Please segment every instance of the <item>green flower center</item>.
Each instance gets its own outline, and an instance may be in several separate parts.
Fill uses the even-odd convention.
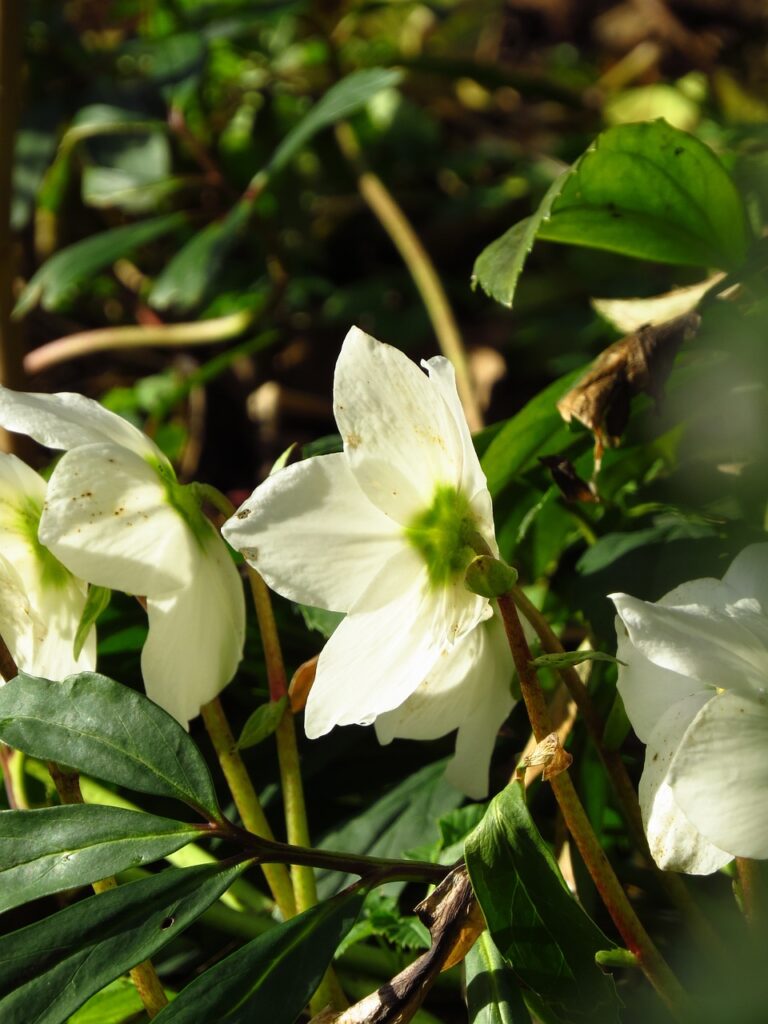
[[[9,528],[23,537],[35,556],[40,574],[40,584],[45,587],[58,588],[66,586],[70,578],[70,573],[40,541],[38,537],[38,531],[43,505],[28,495],[19,504],[9,501],[7,507],[10,521],[8,523]]]
[[[463,493],[448,485],[439,485],[435,492],[432,504],[427,510],[418,514],[405,531],[406,537],[419,553],[426,563],[430,582],[434,588],[443,587],[454,582],[462,576],[475,553],[470,544],[471,537],[478,529],[468,500]]]

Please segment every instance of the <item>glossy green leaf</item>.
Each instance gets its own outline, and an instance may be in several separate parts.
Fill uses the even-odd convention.
[[[583,367],[557,379],[527,403],[517,414],[507,421],[495,435],[485,451],[481,461],[492,497],[496,497],[511,480],[527,468],[538,456],[562,450],[573,439],[573,434],[564,423],[556,406],[558,401],[584,373]]]
[[[27,754],[63,764],[110,782],[143,792],[179,799],[200,810],[205,816],[218,819],[220,814],[214,788],[206,762],[186,732],[172,717],[143,695],[96,673],[83,673],[60,682],[52,682],[22,673],[0,689],[0,739]]]
[[[74,642],[74,654],[75,658],[79,657],[91,628],[96,622],[98,618],[110,603],[112,593],[110,589],[90,584],[86,600],[76,632]]]
[[[466,860],[472,884],[496,946],[510,964],[521,983],[534,991],[548,1009],[548,1016],[562,1024],[613,1024],[618,1021],[618,1000],[612,980],[594,964],[595,953],[612,945],[571,895],[552,856],[526,809],[524,787],[514,781],[491,802],[486,816],[465,844]]]
[[[112,229],[94,235],[61,250],[45,262],[32,277],[22,292],[14,309],[14,317],[22,317],[39,302],[46,310],[56,310],[76,287],[120,258],[127,256],[136,249],[183,225],[186,219],[184,214],[175,213]]]
[[[283,168],[317,132],[351,115],[362,108],[371,98],[384,89],[396,86],[402,80],[402,73],[396,69],[366,68],[353,72],[331,87],[306,115],[284,138],[274,153],[265,170],[266,174],[271,175]]]
[[[129,976],[118,978],[93,996],[70,1017],[67,1024],[121,1024],[134,1018],[143,1011],[143,1005],[137,990]]]
[[[129,868],[148,864],[199,838],[200,830],[195,826],[141,812],[112,807],[79,804],[31,810],[13,810],[0,813],[0,912],[63,889],[84,885]]]
[[[476,259],[472,275],[472,287],[480,286],[486,294],[507,307],[512,307],[516,287],[525,262],[534,244],[542,222],[549,218],[553,204],[560,194],[574,168],[570,168],[558,176],[549,188],[537,210],[533,215],[517,223],[484,249]]]
[[[260,743],[275,732],[284,714],[289,699],[285,696],[276,701],[270,701],[260,706],[250,715],[243,728],[237,744],[239,749],[246,749]]]
[[[693,136],[660,120],[615,126],[602,133],[576,165],[575,173],[567,179],[548,219],[540,222],[538,238],[601,249],[665,263],[734,269],[744,261],[750,239],[744,207],[734,183],[716,155],[708,147]]]
[[[272,1024],[293,1024],[317,987],[339,944],[354,923],[364,898],[356,893],[345,893],[305,912],[253,940],[200,976],[155,1018],[158,1024],[196,1024],[203,1020],[234,1024],[250,1024],[257,1019]]]
[[[96,991],[155,953],[182,932],[231,885],[249,864],[168,870],[160,874],[132,882],[84,900],[41,921],[0,938],[0,1019],[5,1024],[61,1024]]]
[[[465,958],[465,987],[469,1024],[530,1024],[531,1018],[521,994],[519,984],[514,974],[497,949],[488,933],[483,932]]]

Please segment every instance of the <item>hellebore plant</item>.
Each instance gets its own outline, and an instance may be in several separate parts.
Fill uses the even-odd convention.
[[[2,553],[0,557],[0,633],[18,667],[31,674],[59,680],[71,674],[93,669],[96,661],[96,630],[90,627],[79,652],[75,653],[75,643],[87,596],[87,585],[70,573],[38,539],[38,527],[46,496],[46,482],[33,470],[13,455],[0,453],[0,531],[2,535]]]
[[[39,526],[39,540],[67,569],[90,583],[145,597],[150,631],[142,653],[142,672],[148,695],[184,725],[231,680],[240,660],[244,636],[244,600],[240,578],[218,533],[202,511],[194,485],[179,485],[170,462],[155,444],[133,425],[89,399],[76,394],[30,394],[0,388],[0,423],[9,430],[25,433],[47,447],[66,451],[51,475]]]
[[[682,584],[653,604],[620,594],[612,596],[617,609],[618,657],[627,664],[620,669],[618,686],[634,729],[647,748],[639,795],[650,848],[659,867],[696,874],[715,872],[733,857],[768,859],[768,823],[763,812],[768,791],[768,544],[758,544],[741,551],[721,580],[705,578]]]
[[[347,614],[322,651],[306,710],[305,729],[310,738],[321,736],[337,725],[374,723],[382,743],[397,737],[431,739],[459,728],[455,755],[448,769],[449,780],[474,798],[487,794],[488,770],[496,734],[511,708],[512,661],[502,627],[490,601],[465,589],[464,578],[477,538],[496,556],[491,500],[458,397],[452,365],[440,356],[423,363],[427,376],[401,352],[352,327],[345,339],[334,373],[334,413],[343,441],[343,453],[314,457],[281,470],[261,484],[222,529],[224,536],[260,573],[275,591],[295,601]]]

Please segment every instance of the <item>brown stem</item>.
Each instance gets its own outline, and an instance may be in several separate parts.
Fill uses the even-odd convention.
[[[608,860],[593,830],[568,773],[565,772],[551,779],[552,788],[561,809],[564,820],[601,897],[627,947],[637,956],[642,968],[659,995],[676,1016],[683,1017],[687,1002],[685,993],[638,918]],[[497,598],[532,729],[538,741],[542,741],[552,730],[546,705],[535,670],[531,666],[532,656],[522,628],[513,596],[509,593]]]

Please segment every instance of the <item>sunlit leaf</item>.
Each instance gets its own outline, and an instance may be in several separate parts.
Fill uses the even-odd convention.
[[[530,1024],[531,1018],[521,995],[519,984],[513,972],[496,948],[490,935],[484,931],[465,958],[465,987],[469,1024]]]
[[[250,715],[243,728],[237,743],[238,749],[246,749],[260,743],[275,732],[284,714],[288,701],[287,696],[283,696],[279,700],[267,702],[259,707]]]
[[[466,842],[466,859],[471,881],[497,949],[511,965],[520,981],[542,999],[553,1019],[565,1024],[617,1022],[619,1004],[612,980],[594,964],[595,953],[612,945],[571,895],[550,852],[540,836],[526,807],[524,786],[514,781],[491,802],[485,818]]]
[[[31,278],[22,292],[14,309],[14,317],[22,317],[39,302],[47,310],[56,310],[71,294],[75,288],[120,258],[128,256],[136,249],[185,224],[185,214],[174,213],[138,223],[111,229],[89,237],[59,251],[42,265]]]
[[[274,1024],[293,1024],[317,987],[341,940],[353,925],[364,899],[358,893],[346,893],[313,908],[259,936],[197,978],[155,1018],[158,1024],[197,1024],[202,1020],[241,1024],[249,1024],[258,1019]]]
[[[0,1019],[6,1024],[61,1024],[94,993],[138,963],[151,956],[185,930],[247,868],[247,863],[236,865],[167,870],[158,875],[132,882],[88,898],[22,930],[0,937]]]
[[[86,599],[74,639],[74,657],[78,658],[82,650],[91,628],[110,603],[112,591],[107,588],[90,585]]]
[[[113,807],[79,804],[31,810],[11,810],[0,813],[0,912],[48,894],[90,883],[131,867],[146,865],[199,838],[200,830],[191,825],[149,814]]]
[[[143,792],[179,799],[199,809],[207,816],[218,818],[220,813],[208,767],[199,750],[182,727],[172,717],[143,695],[96,673],[83,673],[60,682],[52,682],[21,673],[0,690],[0,740],[30,755],[64,764],[102,779]]]

